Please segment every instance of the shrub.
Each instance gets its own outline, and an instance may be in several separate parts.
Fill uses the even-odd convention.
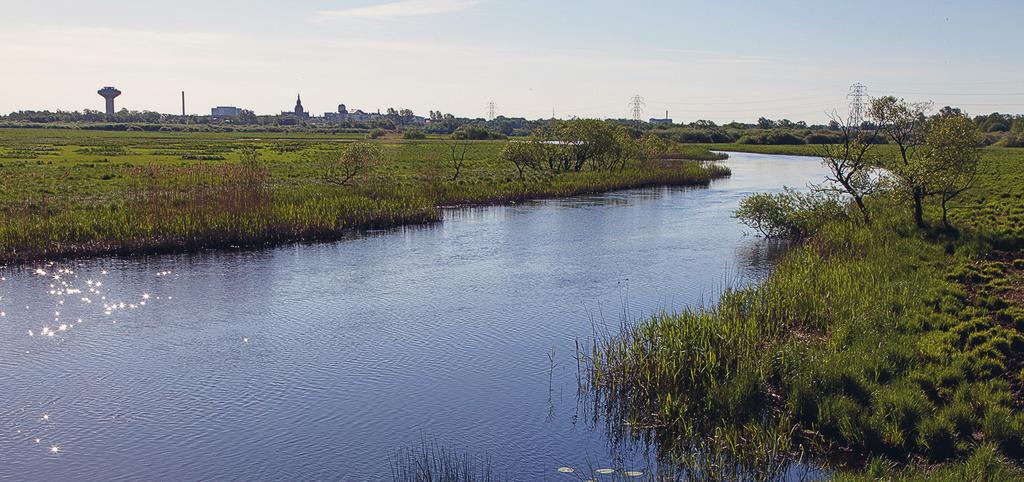
[[[771,238],[803,239],[813,234],[826,222],[845,217],[846,211],[835,194],[821,191],[814,191],[803,193],[786,187],[783,193],[760,193],[749,196],[741,201],[740,207],[735,214],[743,223],[756,230],[763,236]]]
[[[453,139],[460,140],[478,140],[501,139],[506,136],[496,133],[494,133],[482,126],[476,125],[463,125],[450,135]]]
[[[676,136],[676,141],[682,143],[709,143],[713,142],[711,137],[707,132],[699,131],[686,130],[679,132]]]
[[[421,130],[416,129],[412,129],[404,132],[403,134],[403,138],[409,140],[419,140],[426,139],[426,134]]]
[[[757,133],[748,133],[739,138],[736,142],[742,144],[767,145],[798,145],[805,144],[804,138],[792,132],[772,130],[770,131],[764,131]]]
[[[369,131],[367,135],[368,139],[377,139],[382,137],[386,135],[386,131],[380,128],[376,128]]]
[[[817,132],[806,135],[803,141],[807,144],[837,144],[843,142],[841,135],[822,132]]]

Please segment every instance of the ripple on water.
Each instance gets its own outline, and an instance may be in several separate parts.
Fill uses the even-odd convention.
[[[570,200],[445,212],[445,223],[422,228],[406,228],[336,243],[286,246],[278,249],[74,263],[55,281],[55,264],[0,272],[0,379],[5,381],[0,396],[0,478],[70,479],[93,473],[112,478],[163,479],[229,478],[242,479],[372,479],[387,471],[387,454],[428,434],[470,446],[528,480],[551,478],[555,467],[571,467],[589,477],[586,466],[644,470],[645,453],[611,456],[600,422],[594,433],[576,403],[575,342],[598,332],[617,330],[621,314],[687,305],[706,298],[731,265],[756,265],[768,259],[755,251],[741,257],[736,250],[750,242],[730,214],[742,193],[810,180],[816,161],[736,159],[733,179],[715,184],[712,190],[641,190]],[[40,335],[43,326],[56,330],[53,337]],[[56,457],[46,452],[53,443],[61,448]],[[804,170],[798,177],[787,163]],[[555,367],[547,358],[554,348]]]

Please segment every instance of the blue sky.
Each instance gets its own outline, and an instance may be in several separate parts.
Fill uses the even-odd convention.
[[[180,90],[188,91],[189,113],[207,113],[213,105],[237,105],[268,114],[292,107],[297,91],[314,114],[335,110],[338,103],[366,110],[404,106],[424,115],[430,109],[482,117],[487,101],[496,101],[500,114],[531,117],[626,117],[628,99],[637,93],[646,99],[646,116],[661,117],[666,110],[679,122],[699,119],[752,121],[761,116],[818,122],[834,109],[845,112],[849,85],[864,82],[872,95],[894,93],[911,99],[963,106],[968,112],[1024,112],[1024,31],[1017,23],[1024,15],[1024,1],[725,1],[353,0],[226,0],[150,2],[120,0],[24,1],[1,0],[0,59],[5,68],[0,110],[102,108],[102,100],[94,91],[106,84],[122,89],[119,106],[168,112],[180,111]]]

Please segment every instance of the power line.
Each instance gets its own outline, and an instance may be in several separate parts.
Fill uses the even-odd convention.
[[[636,95],[632,97],[629,103],[630,108],[632,113],[633,120],[638,124],[640,124],[646,105],[642,96]]]
[[[746,105],[755,104],[778,103],[789,103],[795,101],[817,100],[830,101],[836,98],[831,95],[818,95],[814,96],[804,96],[785,98],[765,99],[763,98],[755,100],[737,101],[701,101],[703,102],[685,101],[651,100],[653,102],[675,105]]]
[[[1024,96],[1024,92],[987,93],[952,93],[930,92],[912,92],[890,91],[889,94],[906,95],[919,95],[950,96]]]

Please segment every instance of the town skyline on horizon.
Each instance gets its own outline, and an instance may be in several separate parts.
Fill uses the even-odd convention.
[[[971,114],[1024,112],[1024,67],[1004,60],[1013,56],[1016,42],[992,41],[1015,28],[1012,21],[1024,6],[1010,2],[989,0],[1003,14],[977,19],[990,10],[948,2],[909,1],[892,7],[875,0],[852,10],[840,5],[754,4],[737,0],[717,3],[652,1],[632,8],[608,1],[593,2],[585,9],[526,0],[513,5],[488,0],[311,1],[298,5],[232,0],[209,5],[190,0],[170,5],[140,5],[122,0],[112,0],[100,11],[68,0],[9,5],[0,24],[0,53],[15,74],[0,96],[0,111],[103,109],[95,89],[112,84],[123,91],[117,107],[180,114],[180,93],[185,90],[187,113],[203,115],[215,106],[237,106],[264,115],[288,110],[298,92],[312,115],[335,111],[340,103],[370,112],[390,107],[410,109],[421,116],[434,109],[469,118],[486,117],[487,103],[494,101],[499,115],[532,119],[581,117],[630,118],[629,98],[641,94],[646,102],[644,117],[661,118],[666,112],[677,121],[753,122],[760,116],[822,124],[832,110],[846,112],[849,85],[863,82],[872,96],[888,94],[960,107]],[[734,19],[725,13],[739,7],[752,14]]]

